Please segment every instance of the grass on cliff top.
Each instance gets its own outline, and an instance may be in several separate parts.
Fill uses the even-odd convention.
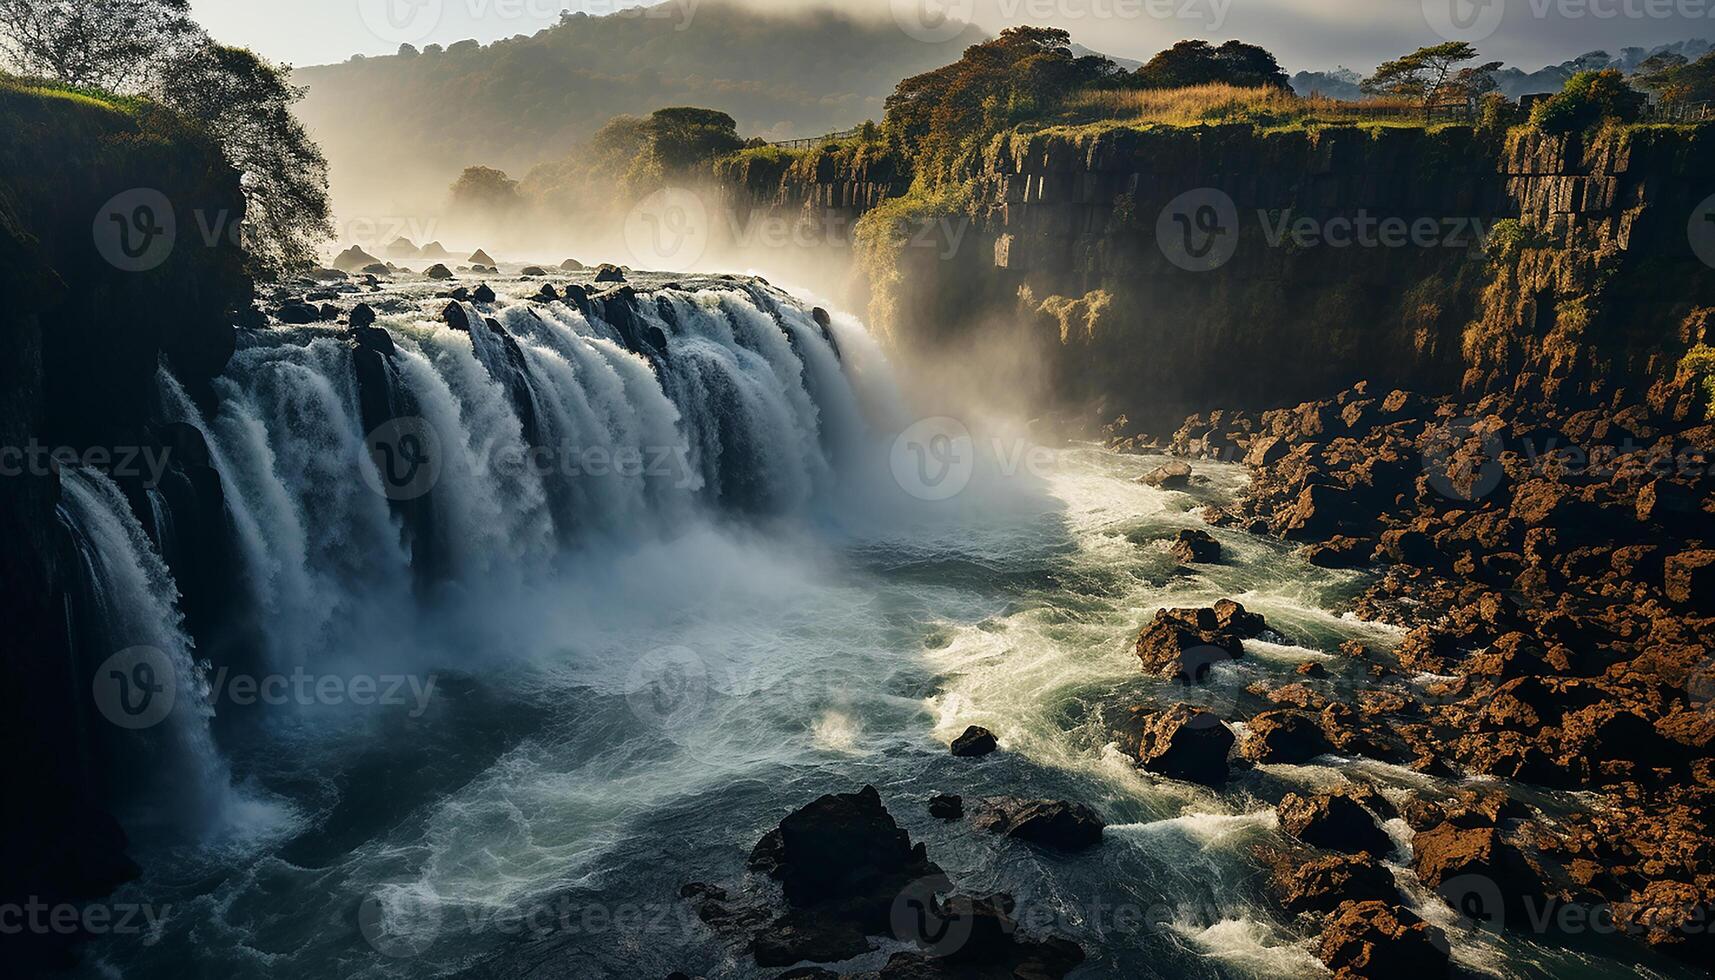
[[[1318,96],[1304,97],[1274,88],[1245,88],[1222,84],[1213,84],[1173,89],[1087,91],[1071,98],[1056,118],[1042,121],[1053,130],[1103,130],[1152,126],[1190,127],[1214,125],[1245,124],[1271,131],[1357,125],[1426,128],[1421,105],[1406,99],[1375,99],[1352,102]]]
[[[51,80],[16,76],[0,71],[0,94],[67,102],[87,107],[104,109],[127,114],[136,114],[148,101],[140,97],[117,95],[94,88],[73,86]]]

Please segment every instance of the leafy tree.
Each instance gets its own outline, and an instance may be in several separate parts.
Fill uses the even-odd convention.
[[[1695,62],[1689,61],[1685,56],[1671,52],[1662,52],[1645,59],[1638,67],[1632,81],[1636,86],[1656,95],[1661,103],[1670,107],[1715,99],[1715,52],[1708,53]]]
[[[1249,88],[1262,87],[1290,89],[1289,78],[1272,54],[1264,48],[1234,40],[1214,47],[1204,40],[1182,40],[1157,55],[1135,72],[1134,82],[1140,88],[1174,88],[1217,83]]]
[[[1365,93],[1401,96],[1419,101],[1425,110],[1453,94],[1463,94],[1456,70],[1458,66],[1477,57],[1477,50],[1468,43],[1451,41],[1422,48],[1398,59],[1384,63],[1361,86]]]
[[[1561,92],[1537,105],[1532,113],[1531,123],[1546,132],[1563,133],[1585,130],[1610,119],[1626,122],[1637,120],[1645,103],[1644,95],[1631,87],[1618,69],[1605,69],[1600,71],[1582,71],[1572,77]]]
[[[454,209],[487,213],[512,211],[524,203],[519,191],[519,183],[500,170],[482,166],[466,167],[450,190],[451,202]]]
[[[959,61],[904,80],[886,100],[883,129],[888,139],[907,153],[944,164],[971,147],[974,140],[982,134],[996,131],[1015,120],[1051,110],[1077,91],[1109,83],[1120,74],[1111,61],[1096,57],[1074,58],[1067,31],[1037,27],[1017,27],[1005,29],[996,39],[968,47]]]
[[[241,235],[253,273],[270,277],[314,263],[318,245],[332,236],[326,160],[291,110],[304,91],[290,84],[290,66],[272,64],[248,50],[207,42],[166,64],[156,85],[159,100],[204,126],[219,141],[228,163],[240,172],[246,201]]]
[[[117,92],[129,90],[146,81],[163,55],[196,44],[202,33],[189,16],[189,0],[4,0],[0,0],[0,54],[20,73],[49,77],[74,86],[97,87]]]

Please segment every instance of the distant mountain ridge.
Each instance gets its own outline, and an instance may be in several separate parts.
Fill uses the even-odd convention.
[[[1572,75],[1583,70],[1615,68],[1631,75],[1649,56],[1672,52],[1693,61],[1715,49],[1715,45],[1704,39],[1690,39],[1649,48],[1637,47],[1622,48],[1617,56],[1605,51],[1592,51],[1561,63],[1529,72],[1516,68],[1504,68],[1495,74],[1500,90],[1510,98],[1517,99],[1525,95],[1558,92]],[[1301,71],[1291,77],[1293,89],[1301,95],[1319,94],[1339,99],[1356,99],[1362,96],[1358,86],[1364,76],[1341,65],[1329,71]]]
[[[865,19],[826,8],[791,14],[760,12],[715,0],[691,8],[688,21],[631,10],[599,17],[567,13],[555,27],[482,46],[472,40],[384,57],[358,57],[341,64],[300,68],[294,78],[309,90],[299,112],[329,157],[336,201],[348,217],[355,205],[369,215],[389,207],[426,207],[468,164],[481,163],[514,173],[565,155],[616,114],[645,115],[662,106],[693,105],[726,111],[738,121],[741,133],[773,140],[835,132],[882,115],[883,101],[901,79],[957,60],[964,48],[986,36],[975,27],[941,44],[913,39],[890,20]]]

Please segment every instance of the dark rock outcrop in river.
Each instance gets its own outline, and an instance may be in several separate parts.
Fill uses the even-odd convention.
[[[915,944],[922,951],[894,953],[878,976],[894,978],[1061,978],[1084,958],[1078,946],[1062,939],[1029,940],[1020,935],[1010,895],[969,896],[958,894],[945,875],[893,820],[872,785],[856,793],[826,795],[790,814],[756,844],[749,867],[779,883],[781,896],[777,909],[765,898],[733,899],[725,889],[702,883],[686,884],[680,894],[697,905],[699,917],[713,928],[745,944],[760,967],[784,967],[803,962],[824,963],[846,960],[875,948],[871,937],[890,937]],[[1048,819],[1042,826],[1061,829],[1062,820]],[[812,971],[801,976],[838,976],[828,971]]]

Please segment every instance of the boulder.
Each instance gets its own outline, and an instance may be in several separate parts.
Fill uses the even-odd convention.
[[[1490,821],[1474,821],[1467,815],[1465,819],[1449,819],[1415,835],[1412,844],[1414,868],[1421,880],[1467,918],[1530,929],[1532,918],[1550,910],[1544,870]]]
[[[1392,905],[1400,904],[1403,900],[1390,872],[1382,865],[1368,857],[1342,854],[1325,856],[1309,861],[1287,861],[1276,869],[1275,882],[1283,907],[1290,913],[1315,912],[1331,912],[1347,901],[1377,901]]]
[[[307,324],[316,322],[321,319],[319,309],[306,303],[300,301],[286,303],[277,310],[275,315],[281,322],[289,324]]]
[[[1101,843],[1104,822],[1086,805],[1056,800],[995,797],[982,800],[971,819],[973,824],[981,829],[1055,850],[1080,851]]]
[[[1212,608],[1182,608],[1158,610],[1149,626],[1140,635],[1135,648],[1145,671],[1154,675],[1188,684],[1204,682],[1215,663],[1243,657],[1242,639],[1259,637],[1267,628],[1261,616],[1246,611],[1242,605],[1224,598]]]
[[[594,281],[598,283],[625,282],[626,278],[622,271],[613,265],[604,263],[598,269]]]
[[[963,816],[964,811],[962,797],[958,795],[946,794],[938,794],[931,797],[928,803],[928,810],[931,816],[938,819],[947,820],[957,819]]]
[[[1715,613],[1715,550],[1699,550],[1681,552],[1666,558],[1664,588],[1669,599],[1679,605],[1704,614]]]
[[[1296,838],[1311,846],[1353,854],[1363,853],[1376,857],[1386,857],[1394,848],[1393,842],[1365,808],[1344,793],[1324,793],[1306,797],[1289,792],[1278,806],[1281,828]]]
[[[539,302],[551,302],[559,300],[560,296],[552,284],[544,283],[539,291],[534,298]]]
[[[1169,552],[1179,561],[1186,564],[1201,563],[1211,563],[1219,560],[1221,553],[1221,547],[1218,541],[1207,532],[1199,529],[1185,529],[1178,532]]]
[[[444,264],[436,263],[428,268],[424,274],[427,278],[434,280],[445,280],[453,278],[453,273]]]
[[[559,268],[563,271],[573,272],[578,271],[583,271],[585,268],[584,264],[575,259],[568,259],[561,263]]]
[[[358,303],[350,312],[348,316],[348,324],[355,329],[359,329],[370,326],[376,321],[376,315],[373,309],[367,303]]]
[[[1190,484],[1192,469],[1190,465],[1180,460],[1172,460],[1139,478],[1138,482],[1154,487],[1166,489],[1182,489]]]
[[[539,266],[532,265],[522,269],[520,275],[523,276],[542,276],[547,274],[546,270]]]
[[[989,754],[997,749],[997,742],[995,736],[985,728],[971,726],[951,743],[951,754],[960,757],[977,757]]]
[[[1331,569],[1356,569],[1370,567],[1375,549],[1374,539],[1337,535],[1327,541],[1311,544],[1304,549],[1304,557],[1313,566]]]
[[[496,299],[496,295],[492,289],[485,283],[479,285],[470,293],[470,298],[474,301],[480,303],[493,303]]]
[[[1339,906],[1325,924],[1316,954],[1337,978],[1357,980],[1445,980],[1451,973],[1445,934],[1407,909],[1380,901],[1348,901]]]
[[[787,903],[800,907],[854,900],[882,917],[875,925],[884,926],[886,913],[898,891],[909,881],[940,872],[927,858],[922,845],[913,845],[906,831],[897,826],[872,785],[856,793],[826,795],[792,813],[762,839],[752,853],[750,866],[780,881]]]
[[[391,275],[394,270],[390,265],[382,263],[374,263],[359,270],[367,276],[374,277]]]
[[[496,261],[482,249],[478,249],[466,260],[473,266],[479,265],[485,267],[496,266]]]
[[[1332,752],[1334,748],[1315,717],[1298,710],[1281,709],[1262,712],[1249,720],[1245,737],[1239,748],[1240,755],[1257,763],[1302,764],[1318,756]]]
[[[1135,733],[1121,733],[1135,743],[1138,760],[1143,769],[1171,778],[1213,786],[1223,783],[1229,774],[1228,756],[1235,740],[1231,729],[1215,714],[1180,703],[1160,712],[1134,717]]]
[[[367,252],[359,246],[354,245],[337,255],[332,264],[332,267],[343,272],[352,273],[380,264],[380,260]]]

